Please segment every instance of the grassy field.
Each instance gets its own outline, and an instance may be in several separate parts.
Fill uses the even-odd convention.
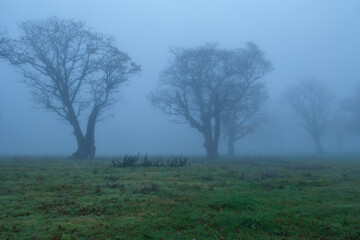
[[[110,159],[88,161],[18,158],[0,160],[0,239],[190,239],[360,239],[360,157],[297,157],[247,157],[209,161],[205,159],[191,159],[191,166],[173,168],[165,167],[156,167],[112,168]]]

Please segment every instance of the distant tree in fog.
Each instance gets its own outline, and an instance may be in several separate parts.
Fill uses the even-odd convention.
[[[348,124],[348,129],[359,134],[360,134],[360,86],[358,86],[355,91],[354,96],[353,94],[352,98],[345,100],[344,104],[343,105],[345,111],[350,114]]]
[[[262,88],[263,86],[259,78],[271,70],[272,66],[270,62],[264,58],[264,54],[254,43],[249,43],[245,49],[229,50],[221,49],[213,44],[209,44],[195,48],[175,48],[171,50],[174,58],[168,67],[162,72],[158,89],[150,93],[148,97],[152,104],[166,114],[177,116],[198,130],[204,136],[204,145],[208,158],[215,158],[219,156],[218,151],[219,140],[221,132],[222,118],[226,110],[230,110],[235,106],[240,106],[242,101],[257,88]]]
[[[321,140],[330,123],[335,120],[337,113],[337,105],[335,102],[335,95],[328,87],[320,82],[310,79],[312,80],[305,80],[290,88],[285,93],[285,100],[288,105],[295,110],[301,121],[303,126],[312,137],[316,148],[317,153],[322,154],[324,151]]]
[[[259,125],[263,122],[265,117],[262,108],[264,103],[267,99],[267,94],[263,83],[259,83],[253,85],[249,90],[247,95],[237,103],[230,106],[225,110],[222,116],[222,120],[224,128],[223,131],[227,139],[228,151],[228,155],[232,157],[235,153],[234,148],[234,143],[244,137],[250,133],[254,132]]]
[[[128,55],[117,48],[113,39],[89,30],[84,23],[52,17],[45,20],[27,21],[23,22],[19,25],[22,35],[18,38],[3,43],[1,48],[6,50],[2,55],[7,61],[16,66],[23,72],[26,84],[30,87],[33,97],[42,107],[55,113],[61,119],[65,120],[72,126],[77,142],[77,151],[73,154],[73,158],[93,158],[95,153],[94,136],[96,122],[104,116],[104,112],[112,106],[117,100],[116,94],[121,84],[125,82],[133,75],[141,70],[139,66],[132,62]],[[85,132],[81,127],[80,118],[87,117]]]

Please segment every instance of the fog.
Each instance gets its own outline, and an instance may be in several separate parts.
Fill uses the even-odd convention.
[[[169,47],[194,47],[209,43],[218,43],[221,48],[232,49],[244,47],[246,42],[251,41],[257,44],[274,66],[274,70],[264,77],[270,98],[264,108],[268,119],[253,133],[236,142],[235,150],[237,154],[271,154],[314,153],[315,149],[311,137],[302,127],[297,116],[283,101],[283,92],[303,78],[313,78],[324,83],[335,92],[339,101],[352,97],[355,88],[360,84],[360,28],[359,1],[335,1],[328,0],[284,1],[216,1],[201,0],[193,1],[176,0],[170,1],[142,1],[138,0],[126,1],[107,0],[103,1],[87,0],[70,1],[26,0],[12,0],[0,2],[0,26],[7,29],[12,38],[18,35],[17,23],[25,20],[40,19],[55,16],[82,21],[94,31],[113,36],[116,40],[119,48],[130,55],[135,63],[142,65],[143,71],[131,79],[120,91],[121,99],[108,113],[104,122],[99,122],[95,130],[97,155],[116,155],[130,153],[205,155],[202,135],[187,124],[174,124],[175,118],[162,113],[151,105],[146,97],[150,91],[157,87],[160,72],[166,67],[171,58]],[[54,114],[38,107],[32,98],[27,87],[22,82],[22,75],[12,66],[1,60],[0,68],[0,155],[69,155],[77,149],[71,126],[67,122],[57,120]],[[360,138],[355,134],[348,133],[342,146],[328,132],[323,139],[325,151],[330,153],[345,152],[359,152]],[[226,141],[220,141],[220,155],[226,154]]]

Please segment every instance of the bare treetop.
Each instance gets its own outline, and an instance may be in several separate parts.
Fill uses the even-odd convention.
[[[326,127],[333,119],[334,115],[334,108],[335,94],[328,88],[323,84],[314,80],[306,80],[288,90],[286,95],[289,102],[294,109],[299,113],[301,117],[305,122],[305,127],[310,128],[316,127],[319,131],[323,132]]]
[[[127,80],[128,76],[139,70],[138,66],[131,62],[129,56],[116,48],[112,39],[96,33],[93,33],[86,29],[84,23],[60,19],[55,17],[45,20],[24,22],[19,25],[24,35],[18,40],[12,42],[9,58],[12,64],[21,65],[25,78],[26,83],[32,87],[34,97],[46,108],[55,112],[61,117],[67,120],[72,117],[63,103],[63,97],[67,98],[73,106],[77,117],[83,110],[95,107],[99,107],[111,104],[110,93],[121,83]]]

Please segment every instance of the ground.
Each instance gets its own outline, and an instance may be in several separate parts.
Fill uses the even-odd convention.
[[[324,157],[306,156],[254,157],[211,160],[196,158],[190,159],[191,165],[184,167],[150,167],[118,168],[112,167],[111,159],[101,159],[86,161],[64,159],[28,158],[1,158],[0,163],[0,239],[180,239],[360,239],[360,157],[352,156],[330,156]]]

